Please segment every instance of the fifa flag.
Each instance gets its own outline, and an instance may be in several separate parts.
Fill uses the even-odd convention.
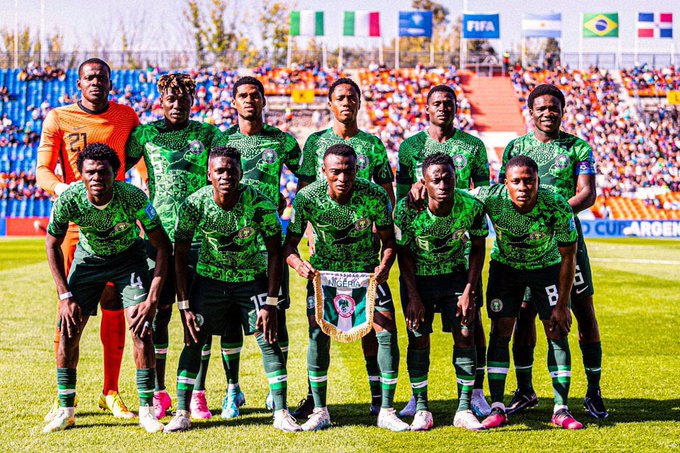
[[[398,34],[399,37],[432,37],[433,21],[433,13],[430,11],[399,11]]]
[[[377,283],[373,274],[367,273],[329,272],[322,271],[315,276],[313,283],[315,295],[315,316],[318,324],[323,332],[338,341],[347,343],[355,341],[363,337],[372,329]]]
[[[463,39],[500,39],[500,29],[499,14],[489,14],[463,13],[462,28]]]
[[[379,12],[367,11],[345,11],[344,15],[343,36],[366,37],[380,37],[380,17]]]
[[[583,14],[582,35],[585,38],[610,37],[619,38],[619,22],[618,13],[599,13],[593,14],[588,13]]]
[[[561,37],[561,16],[560,12],[555,14],[525,14],[521,22],[522,34],[525,37],[559,38]]]
[[[324,36],[324,11],[302,10],[299,11],[291,11],[290,20],[290,36]]]
[[[637,38],[673,38],[673,24],[672,13],[648,13],[638,12],[637,29]]]

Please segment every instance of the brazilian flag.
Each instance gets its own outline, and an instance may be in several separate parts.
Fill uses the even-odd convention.
[[[583,15],[583,38],[604,37],[619,37],[619,22],[618,13],[604,13],[588,14],[589,13]]]
[[[377,284],[374,275],[369,273],[329,272],[322,271],[314,278],[315,302],[315,314],[316,320],[323,332],[338,341],[347,343],[355,341],[366,335],[372,328]]]

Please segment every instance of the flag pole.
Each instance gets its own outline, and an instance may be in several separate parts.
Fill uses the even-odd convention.
[[[526,69],[526,37],[522,35],[521,40],[521,60],[523,69]]]
[[[384,63],[383,47],[384,43],[381,35],[379,38],[378,36],[379,46],[379,63],[381,67]]]
[[[399,20],[397,20],[397,31],[395,39],[395,69],[399,69],[400,65],[399,64],[400,38],[399,33]]]
[[[328,68],[327,61],[327,51],[326,40],[324,36],[322,39],[322,66],[325,70],[326,69]]]
[[[287,54],[287,67],[289,68],[291,67],[292,59],[292,51],[291,42],[293,37],[289,33],[288,37]]]
[[[430,66],[434,66],[434,36],[432,36],[430,42]]]
[[[623,67],[622,62],[622,49],[621,36],[617,37],[617,69],[619,69],[619,70]]]
[[[584,19],[583,13],[580,13],[580,22],[581,28],[579,38],[579,44],[578,63],[578,67],[580,71],[582,68],[582,63],[583,41],[583,17]]]
[[[340,38],[338,62],[338,70],[341,70],[343,66],[343,58],[344,38],[344,31]]]

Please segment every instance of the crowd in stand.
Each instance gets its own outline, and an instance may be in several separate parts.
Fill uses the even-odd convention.
[[[558,66],[550,69],[530,68],[513,72],[512,79],[527,125],[531,125],[525,99],[533,87],[541,83],[553,83],[565,92],[567,99],[563,123],[565,130],[584,139],[592,145],[598,165],[597,183],[600,193],[606,196],[627,196],[646,191],[680,191],[679,159],[680,139],[678,109],[669,107],[642,114],[620,102],[621,88],[642,92],[647,89],[667,90],[680,88],[680,79],[674,66],[655,70],[644,65],[621,71],[624,87],[619,86],[608,71],[595,68],[582,71],[566,69]],[[399,70],[373,67],[359,72],[359,83],[362,88],[363,113],[369,124],[368,131],[380,137],[386,146],[390,160],[395,167],[398,147],[402,140],[427,127],[426,95],[431,87],[443,83],[455,87],[459,106],[455,126],[465,131],[474,129],[471,107],[463,92],[460,75],[454,67],[431,69],[419,67]],[[0,166],[3,199],[43,198],[47,195],[35,187],[35,177],[30,165],[16,166],[17,159],[34,159],[42,121],[53,106],[46,99],[38,106],[29,106],[28,120],[22,125],[14,124],[5,112],[0,121]],[[198,86],[192,117],[215,125],[224,130],[236,123],[236,112],[231,103],[231,90],[239,75],[234,71],[189,70]],[[293,89],[312,89],[317,96],[325,96],[330,82],[346,74],[312,64],[287,68],[258,67],[253,72],[263,82],[267,96],[288,96]],[[155,83],[160,72],[156,67],[135,73],[133,82],[114,86],[111,95],[117,102],[131,106],[138,114],[143,124],[163,117]],[[64,71],[53,68],[41,69],[30,65],[17,76],[22,80],[64,80]],[[291,112],[277,113],[267,120],[288,132],[297,119]],[[295,185],[293,175],[283,174],[281,182],[282,193],[290,200],[294,197]],[[78,98],[75,87],[67,87],[67,92],[58,98],[58,105],[70,104]],[[313,128],[326,127],[317,111],[311,121]],[[0,86],[0,100],[6,101],[14,94]]]
[[[627,196],[647,194],[652,198],[656,193],[680,190],[680,137],[680,123],[677,109],[661,109],[640,115],[634,108],[621,103],[619,97],[620,87],[608,71],[596,68],[582,71],[559,68],[551,70],[532,68],[514,73],[512,78],[527,125],[531,124],[525,99],[533,87],[541,83],[553,83],[563,90],[567,99],[563,121],[564,130],[586,140],[593,148],[598,168],[597,186],[603,196]]]
[[[632,96],[665,96],[667,91],[680,89],[680,68],[676,67],[672,65],[664,68],[653,68],[644,63],[643,65],[637,65],[631,69],[621,69],[621,76],[625,88]]]

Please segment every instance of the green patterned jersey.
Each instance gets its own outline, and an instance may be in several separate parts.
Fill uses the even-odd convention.
[[[163,119],[136,128],[129,137],[126,147],[126,155],[131,159],[136,160],[143,156],[148,171],[149,179],[148,184],[150,197],[157,210],[164,228],[170,239],[174,243],[174,229],[179,209],[186,198],[207,184],[208,153],[212,146],[213,138],[220,132],[217,128],[209,124],[196,121],[189,121],[188,126],[180,130],[168,130]]]
[[[429,156],[436,153],[443,153],[450,156],[453,160],[456,174],[456,186],[462,189],[469,189],[471,182],[475,187],[482,186],[488,186],[490,177],[486,148],[484,144],[480,139],[456,128],[453,136],[445,142],[441,143],[431,137],[426,131],[422,131],[408,138],[401,143],[398,153],[397,182],[397,200],[406,196],[410,190],[412,185],[422,179],[422,162]]]
[[[218,137],[213,146],[231,146],[240,151],[243,174],[242,183],[250,185],[261,191],[274,203],[278,205],[280,190],[280,178],[284,163],[292,173],[297,174],[301,153],[300,147],[293,136],[275,127],[265,124],[262,130],[257,135],[249,136],[241,133],[238,125],[234,125]]]
[[[357,155],[357,178],[363,178],[380,185],[393,182],[394,178],[385,147],[379,138],[363,131],[345,141],[335,133],[332,128],[324,130],[311,134],[304,145],[303,155],[299,171],[299,178],[307,182],[312,182],[318,179],[324,179],[322,169],[324,153],[331,146],[337,144],[346,144],[352,147]]]
[[[595,163],[590,145],[582,139],[567,133],[560,131],[558,138],[548,143],[543,143],[536,138],[533,132],[517,138],[511,141],[504,150],[501,172],[501,182],[505,177],[505,166],[512,156],[525,155],[536,161],[539,169],[540,184],[558,193],[568,200],[576,195],[578,176],[584,174],[595,175]]]
[[[331,199],[328,193],[328,184],[325,178],[304,187],[297,195],[293,203],[293,211],[288,229],[289,234],[300,237],[304,234],[307,222],[311,224],[315,238],[315,253],[310,259],[311,264],[319,270],[330,271],[363,272],[372,272],[380,262],[378,252],[374,247],[372,228],[374,223],[379,231],[393,228],[391,214],[392,208],[387,193],[382,187],[367,180],[357,178],[349,201],[342,205]]]
[[[518,213],[510,198],[507,188],[502,183],[489,187],[482,187],[474,191],[476,198],[484,203],[485,211],[493,224],[496,236],[490,258],[516,269],[529,270],[544,268],[558,263],[562,260],[558,247],[569,245],[577,241],[577,232],[571,207],[564,198],[548,189],[539,187],[537,202],[531,211],[525,214]]]
[[[103,208],[96,206],[89,201],[84,183],[80,182],[73,185],[58,197],[54,205],[47,230],[49,234],[55,237],[65,237],[70,221],[79,226],[79,245],[86,254],[104,257],[111,257],[125,252],[138,242],[140,231],[137,225],[137,220],[141,223],[146,233],[162,226],[161,222],[152,204],[142,190],[128,183],[116,181],[113,185],[113,196],[110,202]]]
[[[196,271],[199,275],[217,280],[228,282],[245,282],[255,280],[267,275],[267,256],[260,251],[260,240],[264,240],[281,234],[281,225],[277,215],[275,205],[257,190],[247,185],[240,184],[239,189],[240,194],[239,199],[235,206],[227,211],[220,207],[213,199],[213,186],[206,186],[188,197],[180,209],[175,232],[175,241],[188,242],[198,233],[201,243]]]
[[[429,276],[449,274],[458,269],[467,268],[467,246],[468,238],[484,238],[489,234],[483,205],[470,194],[456,188],[453,209],[449,215],[441,217],[435,215],[427,207],[421,211],[407,208],[406,199],[398,201],[394,217],[396,241],[399,246],[409,248],[415,260],[415,272],[417,276]]]

